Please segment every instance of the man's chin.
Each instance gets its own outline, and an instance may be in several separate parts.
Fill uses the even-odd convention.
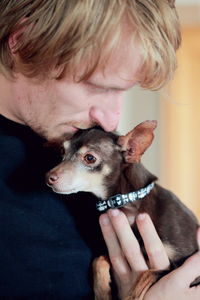
[[[51,142],[51,141],[58,140],[67,140],[71,139],[76,132],[78,132],[79,129],[77,128],[73,128],[75,129],[69,130],[67,127],[66,131],[64,128],[60,129],[56,128],[55,130],[43,132],[43,137],[47,140]]]

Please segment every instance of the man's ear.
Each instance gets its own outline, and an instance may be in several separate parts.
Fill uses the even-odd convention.
[[[8,42],[9,48],[12,54],[16,54],[16,50],[18,43],[17,33],[12,33],[9,37]]]
[[[25,30],[27,25],[25,24],[28,18],[23,18],[23,20],[21,20],[19,24],[19,28],[15,28],[17,29],[11,33],[8,39],[8,43],[10,50],[12,54],[16,54],[19,46],[20,44],[20,40]]]
[[[134,129],[124,136],[120,136],[118,140],[118,143],[121,147],[122,151],[124,151],[124,157],[126,162],[131,163],[136,162],[140,162],[141,157],[146,150],[151,144],[153,140],[154,136],[153,130],[157,127],[157,121],[144,121],[135,127]]]

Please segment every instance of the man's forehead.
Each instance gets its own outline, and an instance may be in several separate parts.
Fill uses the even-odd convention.
[[[142,58],[142,54],[141,47],[138,41],[132,42],[128,42],[126,38],[123,38],[117,48],[114,50],[109,58],[106,62],[106,65],[98,67],[89,79],[89,82],[98,86],[113,87],[113,88],[125,90],[128,89],[134,85],[139,81],[140,73],[141,68],[143,59]]]

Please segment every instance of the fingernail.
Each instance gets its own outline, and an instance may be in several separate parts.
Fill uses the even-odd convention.
[[[114,217],[118,216],[119,214],[119,210],[117,209],[110,209],[110,214]]]
[[[106,214],[102,216],[101,217],[101,221],[102,225],[108,225],[110,222],[109,218]]]
[[[137,218],[139,221],[143,221],[146,217],[146,214],[144,213],[140,214],[137,216]]]

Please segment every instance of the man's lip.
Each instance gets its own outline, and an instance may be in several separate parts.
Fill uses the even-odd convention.
[[[74,133],[73,134],[77,132],[77,131],[81,129],[75,126],[71,125],[66,124],[68,125],[65,125],[65,128],[66,132],[70,133]]]
[[[77,132],[79,129],[79,128],[72,126],[72,130],[73,132]]]

